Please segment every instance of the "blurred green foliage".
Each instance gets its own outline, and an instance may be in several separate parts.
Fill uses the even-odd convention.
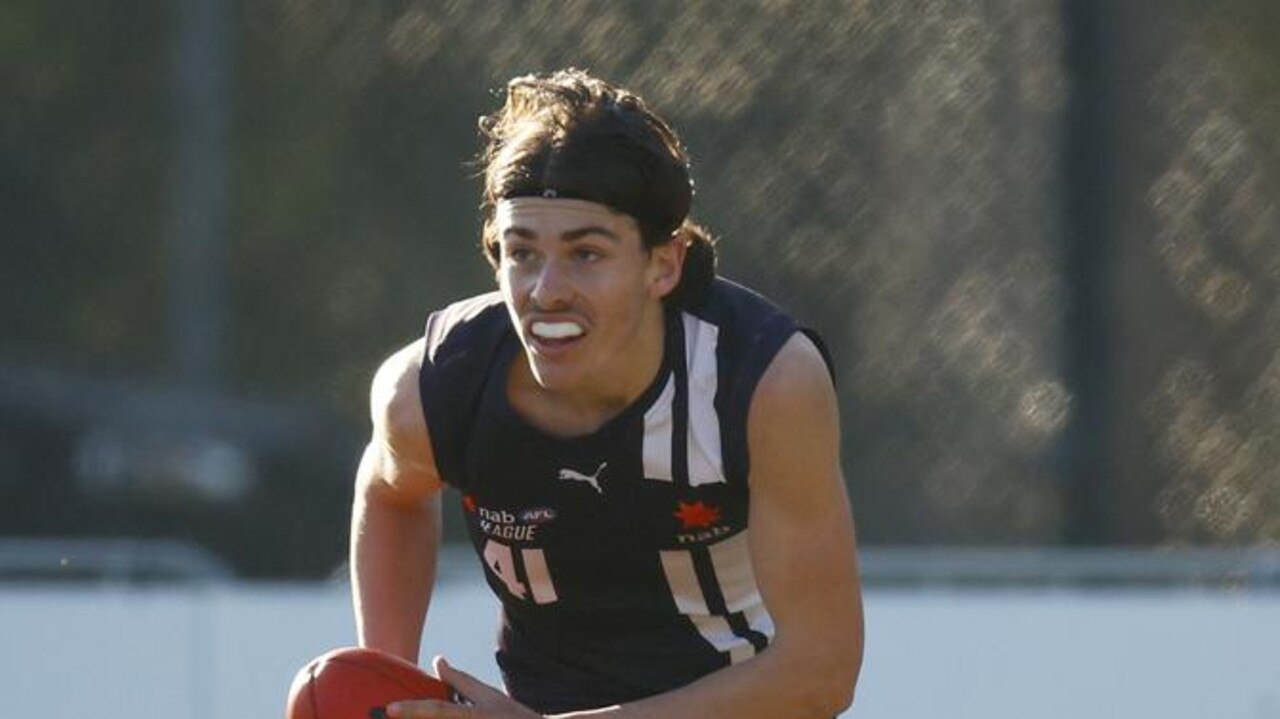
[[[112,370],[158,371],[163,341],[154,330],[162,325],[164,264],[158,229],[167,128],[163,118],[165,51],[164,3],[132,3],[127,10],[110,5],[15,0],[0,7],[0,176],[0,303],[3,307],[4,350],[63,365]]]

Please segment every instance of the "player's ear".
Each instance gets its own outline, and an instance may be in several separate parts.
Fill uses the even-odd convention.
[[[649,260],[649,276],[648,280],[650,294],[656,299],[660,299],[668,295],[678,286],[682,273],[684,260],[688,245],[687,241],[681,233],[675,233],[674,237],[669,241],[651,248]]]

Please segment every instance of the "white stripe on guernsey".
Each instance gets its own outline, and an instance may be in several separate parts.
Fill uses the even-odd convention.
[[[703,639],[718,651],[728,653],[731,663],[737,663],[753,656],[755,651],[749,641],[736,635],[724,617],[710,614],[695,572],[691,553],[685,550],[660,551],[662,564],[677,607],[692,623]]]
[[[775,633],[775,626],[771,616],[762,602],[746,610],[745,615],[750,628],[766,636],[771,642]]]
[[[714,404],[718,383],[717,349],[719,328],[686,312],[683,316],[684,323],[689,405],[688,412],[688,475],[691,486],[725,482],[719,421]]]
[[[729,650],[731,664],[735,664],[740,663],[755,656],[756,652],[755,647],[747,640],[739,637],[735,637],[736,643]]]
[[[755,655],[755,648],[747,639],[737,636],[732,630],[727,620],[720,616],[708,615],[695,615],[689,617],[704,639],[718,650],[728,654],[731,663],[736,664]]]
[[[709,610],[699,584],[691,553],[686,550],[665,550],[660,552],[661,562],[674,600],[679,611],[683,614],[694,616],[709,616]]]
[[[541,549],[534,548],[522,550],[522,558],[524,562],[526,574],[535,603],[540,604],[548,604],[557,601],[557,595],[549,573],[544,554]]]
[[[731,537],[708,547],[709,552],[716,576],[727,610],[732,613],[746,611],[762,603],[755,580],[748,547],[748,531],[743,531]]]
[[[663,390],[657,399],[644,414],[644,432],[642,452],[645,478],[669,482],[673,480],[672,466],[672,442],[674,418],[673,405],[675,392],[674,375],[669,375]]]
[[[702,637],[717,650],[728,654],[733,664],[755,655],[755,649],[748,639],[736,635],[726,619],[722,616],[711,614],[696,573],[691,552],[687,550],[660,551],[661,562],[677,608],[688,617]],[[730,612],[743,612],[748,625],[771,640],[774,634],[774,626],[755,585],[748,554],[746,531],[734,537],[708,547],[716,578]]]

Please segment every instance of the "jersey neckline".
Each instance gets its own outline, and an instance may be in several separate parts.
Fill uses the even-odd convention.
[[[506,386],[511,364],[523,347],[514,331],[507,332],[503,339],[491,379],[492,386],[487,394],[495,398],[491,402],[499,417],[507,424],[526,433],[547,441],[569,443],[585,443],[601,437],[613,435],[637,416],[643,416],[654,403],[665,388],[673,373],[672,352],[677,348],[683,352],[683,347],[678,330],[679,310],[664,309],[664,327],[663,358],[658,370],[648,386],[636,399],[593,431],[588,433],[564,437],[553,434],[533,424],[517,411],[512,404]]]

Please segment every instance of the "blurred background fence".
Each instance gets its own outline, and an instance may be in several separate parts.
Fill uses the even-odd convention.
[[[342,562],[351,479],[366,432],[366,387],[380,359],[417,334],[429,309],[492,285],[477,249],[476,117],[494,107],[507,78],[532,71],[579,65],[637,90],[679,129],[695,160],[696,216],[719,234],[723,273],[766,292],[824,333],[836,352],[846,468],[864,545],[1274,547],[1280,537],[1280,6],[1268,0],[1027,0],[532,2],[341,0],[132,0],[110,3],[8,0],[0,8],[0,528],[3,536],[172,538],[201,546],[243,577],[323,577]]]

